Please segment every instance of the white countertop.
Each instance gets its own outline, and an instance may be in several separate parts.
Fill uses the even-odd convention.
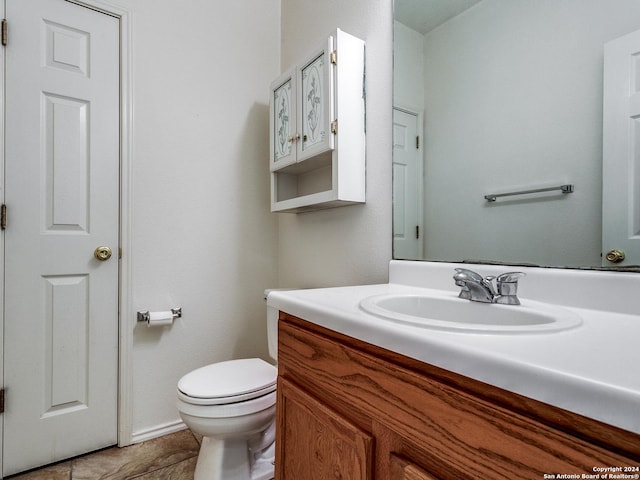
[[[403,283],[282,291],[272,291],[268,297],[268,305],[316,324],[404,355],[573,412],[640,434],[640,316],[633,310],[618,308],[614,312],[571,305],[580,302],[570,296],[567,304],[561,305],[583,317],[583,324],[571,330],[530,334],[486,334],[450,332],[397,323],[368,314],[359,308],[359,302],[368,296],[392,293],[436,293],[440,295],[456,295],[455,286],[438,290],[407,284],[402,279]],[[553,271],[538,269],[520,269],[528,272],[529,281],[536,283],[539,277],[558,276]],[[609,273],[585,272],[586,282],[607,280],[612,284]],[[429,282],[452,271],[450,264],[438,264]],[[587,292],[596,285],[579,284],[576,292]],[[390,271],[390,279],[396,281],[404,276]],[[404,262],[399,268],[423,262]],[[584,273],[572,272],[570,276],[583,277]],[[566,280],[566,274],[560,272],[560,280]],[[520,295],[524,302],[526,295]]]

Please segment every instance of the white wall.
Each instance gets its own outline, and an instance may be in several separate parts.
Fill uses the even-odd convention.
[[[268,85],[279,72],[280,0],[244,0],[240,2],[224,2],[153,0],[119,0],[121,6],[131,11],[133,72],[132,235],[132,271],[134,312],[123,312],[133,320],[135,310],[165,310],[176,305],[183,308],[183,317],[170,328],[150,329],[143,325],[134,327],[133,374],[133,439],[157,432],[157,428],[180,420],[175,405],[175,391],[178,379],[190,370],[214,361],[251,356],[267,357],[263,289],[277,285],[277,219],[269,213],[268,130]]]
[[[184,315],[169,329],[147,329],[144,325],[134,327],[133,374],[133,440],[155,435],[180,420],[175,407],[175,390],[178,379],[186,372],[211,362],[248,356],[267,357],[262,289],[280,284],[298,286],[385,282],[391,251],[391,0],[328,1],[323,4],[322,12],[309,15],[318,5],[310,0],[270,0],[244,0],[240,2],[190,2],[179,6],[171,0],[119,0],[119,5],[131,12],[133,89],[132,218],[133,312],[124,312],[133,319],[136,310],[161,310],[182,306]],[[268,85],[285,67],[337,27],[367,40],[367,189],[367,204],[299,215],[269,213],[268,134]]]
[[[636,29],[640,11],[640,1],[616,0],[612,3],[599,0],[545,0],[527,1],[485,0],[425,36],[425,169],[426,221],[425,256],[431,259],[460,260],[464,258],[513,261],[527,261],[549,265],[600,265],[602,136],[602,47],[604,43]],[[575,193],[553,201],[500,201],[488,206],[483,195],[562,183],[575,183]],[[506,235],[511,242],[495,241]]]
[[[424,36],[399,22],[394,20],[394,32],[393,47],[394,51],[393,66],[393,106],[409,108],[414,111],[423,111],[425,94],[424,81]]]
[[[327,286],[387,282],[392,245],[391,188],[392,159],[391,154],[392,73],[392,0],[327,0],[319,3],[313,0],[282,0],[282,37],[281,66],[284,71],[337,27],[366,41],[367,137],[366,153],[367,171],[366,177],[367,199],[366,204],[298,214],[278,214],[279,224],[278,264],[280,285],[296,287]]]

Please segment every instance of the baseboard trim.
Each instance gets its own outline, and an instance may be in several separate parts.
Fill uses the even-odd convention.
[[[132,433],[132,442],[133,444],[142,442],[186,429],[187,427],[181,420],[157,426],[141,431]]]

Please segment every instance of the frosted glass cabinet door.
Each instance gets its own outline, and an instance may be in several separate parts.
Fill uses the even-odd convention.
[[[329,36],[325,43],[306,60],[300,68],[298,75],[300,83],[300,92],[298,100],[298,131],[301,137],[297,143],[298,153],[298,162],[319,154],[334,149],[334,137],[331,132],[331,123],[334,119],[334,91],[333,70],[331,62],[331,53],[333,49],[333,37]]]
[[[270,123],[270,148],[271,152],[270,159],[271,172],[296,162],[296,140],[298,136],[296,133],[295,104],[296,80],[293,75],[293,71],[288,71],[272,83],[271,88],[270,109],[270,113],[272,117]]]

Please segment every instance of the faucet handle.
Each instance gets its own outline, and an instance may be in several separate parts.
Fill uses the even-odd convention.
[[[500,275],[496,278],[498,296],[496,299],[496,303],[515,305],[519,305],[520,302],[517,296],[518,282],[519,278],[524,277],[526,274],[522,272],[507,272]]]
[[[523,272],[506,272],[496,277],[496,281],[499,283],[517,283],[519,278],[526,276],[527,275]]]

